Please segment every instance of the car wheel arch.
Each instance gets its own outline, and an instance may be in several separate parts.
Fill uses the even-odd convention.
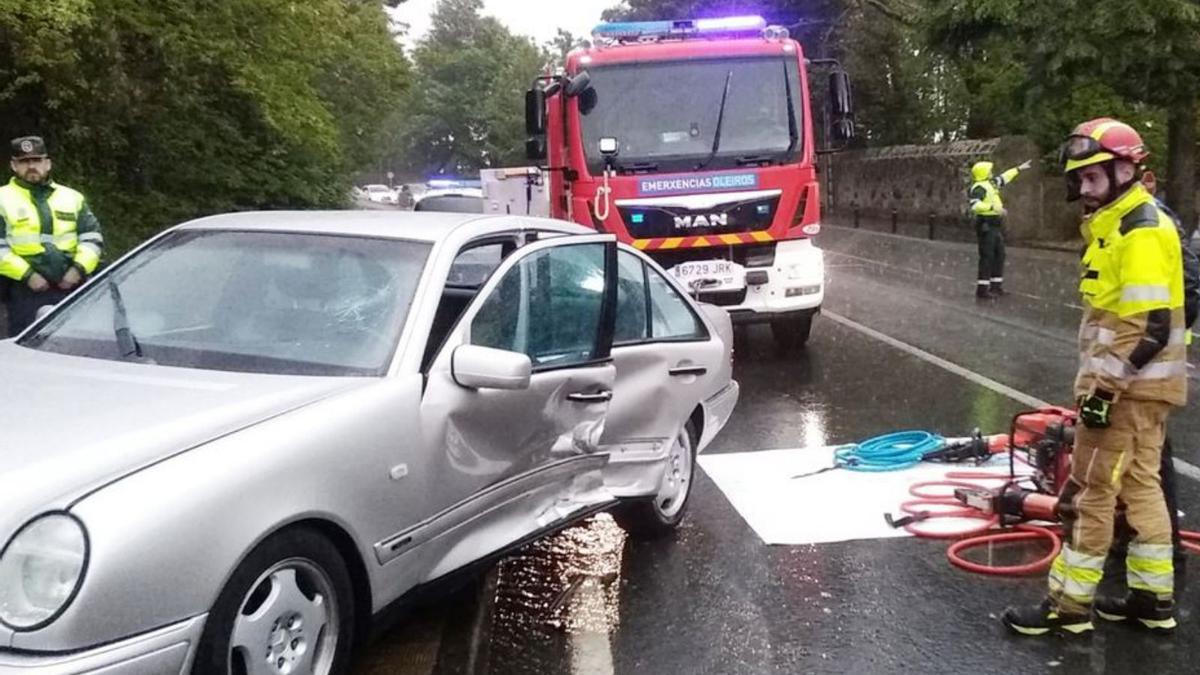
[[[210,604],[215,602],[236,571],[259,545],[272,538],[294,530],[308,530],[324,538],[332,544],[343,560],[349,573],[354,599],[356,625],[369,627],[372,616],[373,598],[370,578],[366,565],[353,537],[342,525],[328,518],[311,516],[283,523],[272,529],[264,532],[245,549],[236,561],[231,564],[220,586],[213,597]],[[352,649],[356,650],[364,646],[370,631],[366,629],[357,632]]]

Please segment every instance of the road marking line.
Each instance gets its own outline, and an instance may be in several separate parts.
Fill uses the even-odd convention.
[[[970,381],[1017,401],[1032,408],[1051,407],[1051,404],[1036,397],[1020,391],[895,338],[856,322],[835,312],[823,309],[821,315],[834,321],[855,330]],[[1174,458],[1175,469],[1181,474],[1195,480],[1200,481],[1200,468],[1182,459]]]

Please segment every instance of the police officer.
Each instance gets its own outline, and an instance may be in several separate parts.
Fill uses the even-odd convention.
[[[36,135],[13,139],[11,145],[11,166],[14,176],[0,191],[0,275],[10,280],[10,292],[6,303],[8,314],[8,335],[15,335],[32,323],[40,306],[56,304],[94,272],[100,261],[103,244],[100,224],[79,192],[50,180],[52,164],[44,140]]]
[[[1113,538],[1113,522],[1118,499],[1127,507],[1125,515],[1133,532],[1126,559],[1127,596],[1096,605],[1097,613],[1105,619],[1128,620],[1148,629],[1167,632],[1176,628],[1172,528],[1159,476],[1168,410],[1186,403],[1184,288],[1180,242],[1175,226],[1138,179],[1141,164],[1148,154],[1139,135],[1130,126],[1106,117],[1078,125],[1063,146],[1062,157],[1072,197],[1081,198],[1090,214],[1081,227],[1087,246],[1082,263],[1080,288],[1085,307],[1080,333],[1080,366],[1074,386],[1079,412],[1071,474],[1057,504],[1064,531],[1063,548],[1049,572],[1049,596],[1039,605],[1006,609],[1002,621],[1015,632],[1034,636],[1048,633],[1083,634],[1093,630],[1091,614],[1105,559]]]
[[[1003,294],[1003,270],[1005,258],[1005,247],[1003,231],[1003,222],[1006,211],[1000,196],[1000,189],[1015,179],[1019,172],[1030,168],[1032,164],[1029,160],[996,176],[993,175],[994,164],[989,161],[975,162],[971,169],[973,182],[969,190],[970,207],[975,219],[979,249],[979,260],[976,290],[976,298],[987,298]]]

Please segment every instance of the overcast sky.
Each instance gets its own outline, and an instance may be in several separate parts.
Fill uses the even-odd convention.
[[[590,37],[591,30],[600,20],[600,15],[603,10],[618,4],[618,0],[484,0],[484,14],[496,17],[513,32],[533,37],[539,45],[553,37],[560,26],[579,37]],[[409,44],[422,37],[428,29],[431,15],[437,0],[407,0],[392,12],[395,18],[411,25],[409,38],[405,42]]]

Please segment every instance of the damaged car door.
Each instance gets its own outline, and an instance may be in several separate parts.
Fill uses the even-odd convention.
[[[436,560],[430,578],[526,538],[582,511],[612,503],[600,473],[607,457],[598,451],[616,375],[610,356],[615,305],[614,273],[617,244],[610,235],[553,238],[519,249],[502,264],[469,307],[432,364],[422,406],[422,425],[441,510],[424,528]]]

